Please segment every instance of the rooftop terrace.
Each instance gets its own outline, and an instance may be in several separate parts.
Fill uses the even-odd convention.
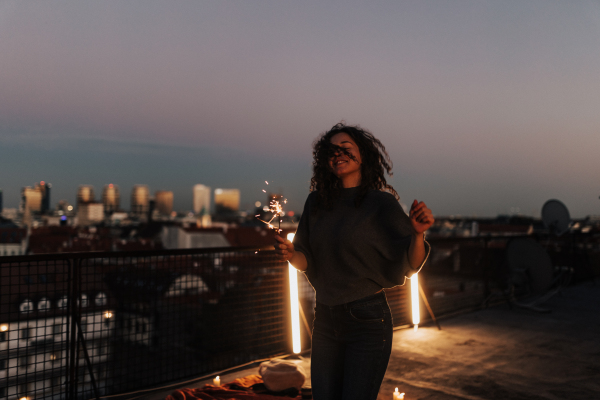
[[[177,387],[202,384],[220,374],[223,382],[255,372],[255,360],[284,356],[291,353],[291,319],[287,264],[278,262],[269,248],[229,247],[225,248],[113,252],[89,252],[0,257],[0,398],[15,400],[114,398],[163,398]],[[411,328],[411,291],[406,285],[386,290],[396,330],[391,364],[380,393],[386,400],[395,386],[407,394],[406,398],[519,399],[600,398],[600,389],[592,379],[600,373],[598,339],[600,299],[598,287],[593,284],[600,275],[600,237],[591,234],[583,235],[508,237],[440,238],[431,241],[433,250],[419,279],[422,290],[420,318],[424,323],[416,333]],[[306,319],[301,325],[302,348],[308,356],[314,292],[300,273],[299,302]],[[547,314],[509,306],[556,286],[564,290],[539,306],[553,310]],[[428,326],[427,304],[441,320],[442,330]],[[309,372],[309,359],[299,359]]]
[[[552,312],[542,313],[502,305],[441,320],[442,331],[432,324],[420,327],[416,333],[413,329],[399,329],[395,331],[392,355],[378,399],[389,400],[395,387],[406,394],[406,400],[452,400],[457,399],[480,400],[500,399],[527,400],[558,399],[587,400],[600,398],[600,316],[600,286],[592,281],[569,287],[544,305]],[[137,394],[138,400],[161,400],[178,388],[186,387],[195,388],[213,382],[211,378],[179,385],[147,394]],[[229,382],[237,378],[257,373],[257,365],[221,375],[221,382]],[[310,357],[297,359],[308,374],[310,384]]]

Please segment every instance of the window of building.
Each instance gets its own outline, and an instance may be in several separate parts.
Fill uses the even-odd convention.
[[[33,384],[31,383],[26,383],[18,385],[18,395],[21,396],[25,396],[31,392],[33,391]]]
[[[0,398],[6,397],[6,387],[0,387]]]
[[[26,299],[20,304],[19,309],[21,313],[29,313],[33,311],[34,309],[34,305],[32,301],[28,299]]]
[[[58,388],[61,384],[61,378],[59,377],[52,377],[50,380],[50,386],[53,388]]]
[[[98,365],[96,368],[97,373],[96,375],[97,379],[104,379],[105,377],[105,370],[103,365]]]
[[[27,355],[26,356],[22,356],[18,358],[18,366],[21,368],[28,368],[28,367],[31,363],[31,356]]]
[[[20,339],[25,340],[27,340],[31,338],[32,336],[32,328],[28,327],[26,327],[20,329]]]
[[[107,353],[107,342],[103,340],[99,342],[98,354],[101,355],[103,355]]]
[[[7,340],[7,332],[0,332],[0,342],[3,342]]]
[[[38,311],[44,312],[48,311],[51,307],[51,303],[50,300],[44,297],[38,303]]]
[[[34,281],[32,277],[30,276],[24,276],[23,279],[25,283],[29,285],[34,283]],[[14,256],[14,252],[13,250],[13,254]]]
[[[8,365],[8,360],[6,359],[0,359],[0,371],[5,370],[7,369]]]
[[[60,335],[62,332],[62,323],[54,323],[52,326],[52,334],[55,335]]]
[[[81,297],[81,307],[88,307],[89,304],[88,297],[86,294],[82,294]]]
[[[107,301],[106,293],[100,292],[96,295],[95,300],[95,304],[98,306],[102,306],[106,305]]]
[[[57,303],[57,307],[60,309],[66,309],[68,305],[68,298],[65,296],[64,296],[60,298]]]
[[[80,327],[82,332],[87,332],[87,320],[86,318],[82,318],[80,322]]]

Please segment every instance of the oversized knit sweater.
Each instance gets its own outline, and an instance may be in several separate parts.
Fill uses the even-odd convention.
[[[317,192],[312,192],[308,197],[293,242],[295,249],[303,253],[307,261],[306,276],[316,292],[316,301],[331,306],[350,302],[373,294],[383,288],[388,288],[404,284],[407,276],[417,271],[410,266],[408,259],[408,251],[411,241],[411,225],[409,219],[394,196],[389,193],[380,191],[370,191],[359,206],[355,207],[355,199],[359,188],[348,188],[342,190],[332,209],[316,208]],[[430,245],[425,241],[426,253],[425,261],[430,253]]]

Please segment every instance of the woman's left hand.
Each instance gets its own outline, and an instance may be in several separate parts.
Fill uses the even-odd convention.
[[[419,202],[415,199],[412,204],[409,215],[410,220],[413,231],[416,234],[422,234],[432,226],[435,220],[434,219],[431,211],[424,202]]]

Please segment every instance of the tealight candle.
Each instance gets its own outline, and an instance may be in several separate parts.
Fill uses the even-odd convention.
[[[394,392],[393,393],[393,399],[391,400],[403,400],[404,398],[404,393],[399,393],[398,388],[396,387]]]
[[[213,382],[214,386],[220,386],[220,378],[218,375],[217,377],[213,379]]]

